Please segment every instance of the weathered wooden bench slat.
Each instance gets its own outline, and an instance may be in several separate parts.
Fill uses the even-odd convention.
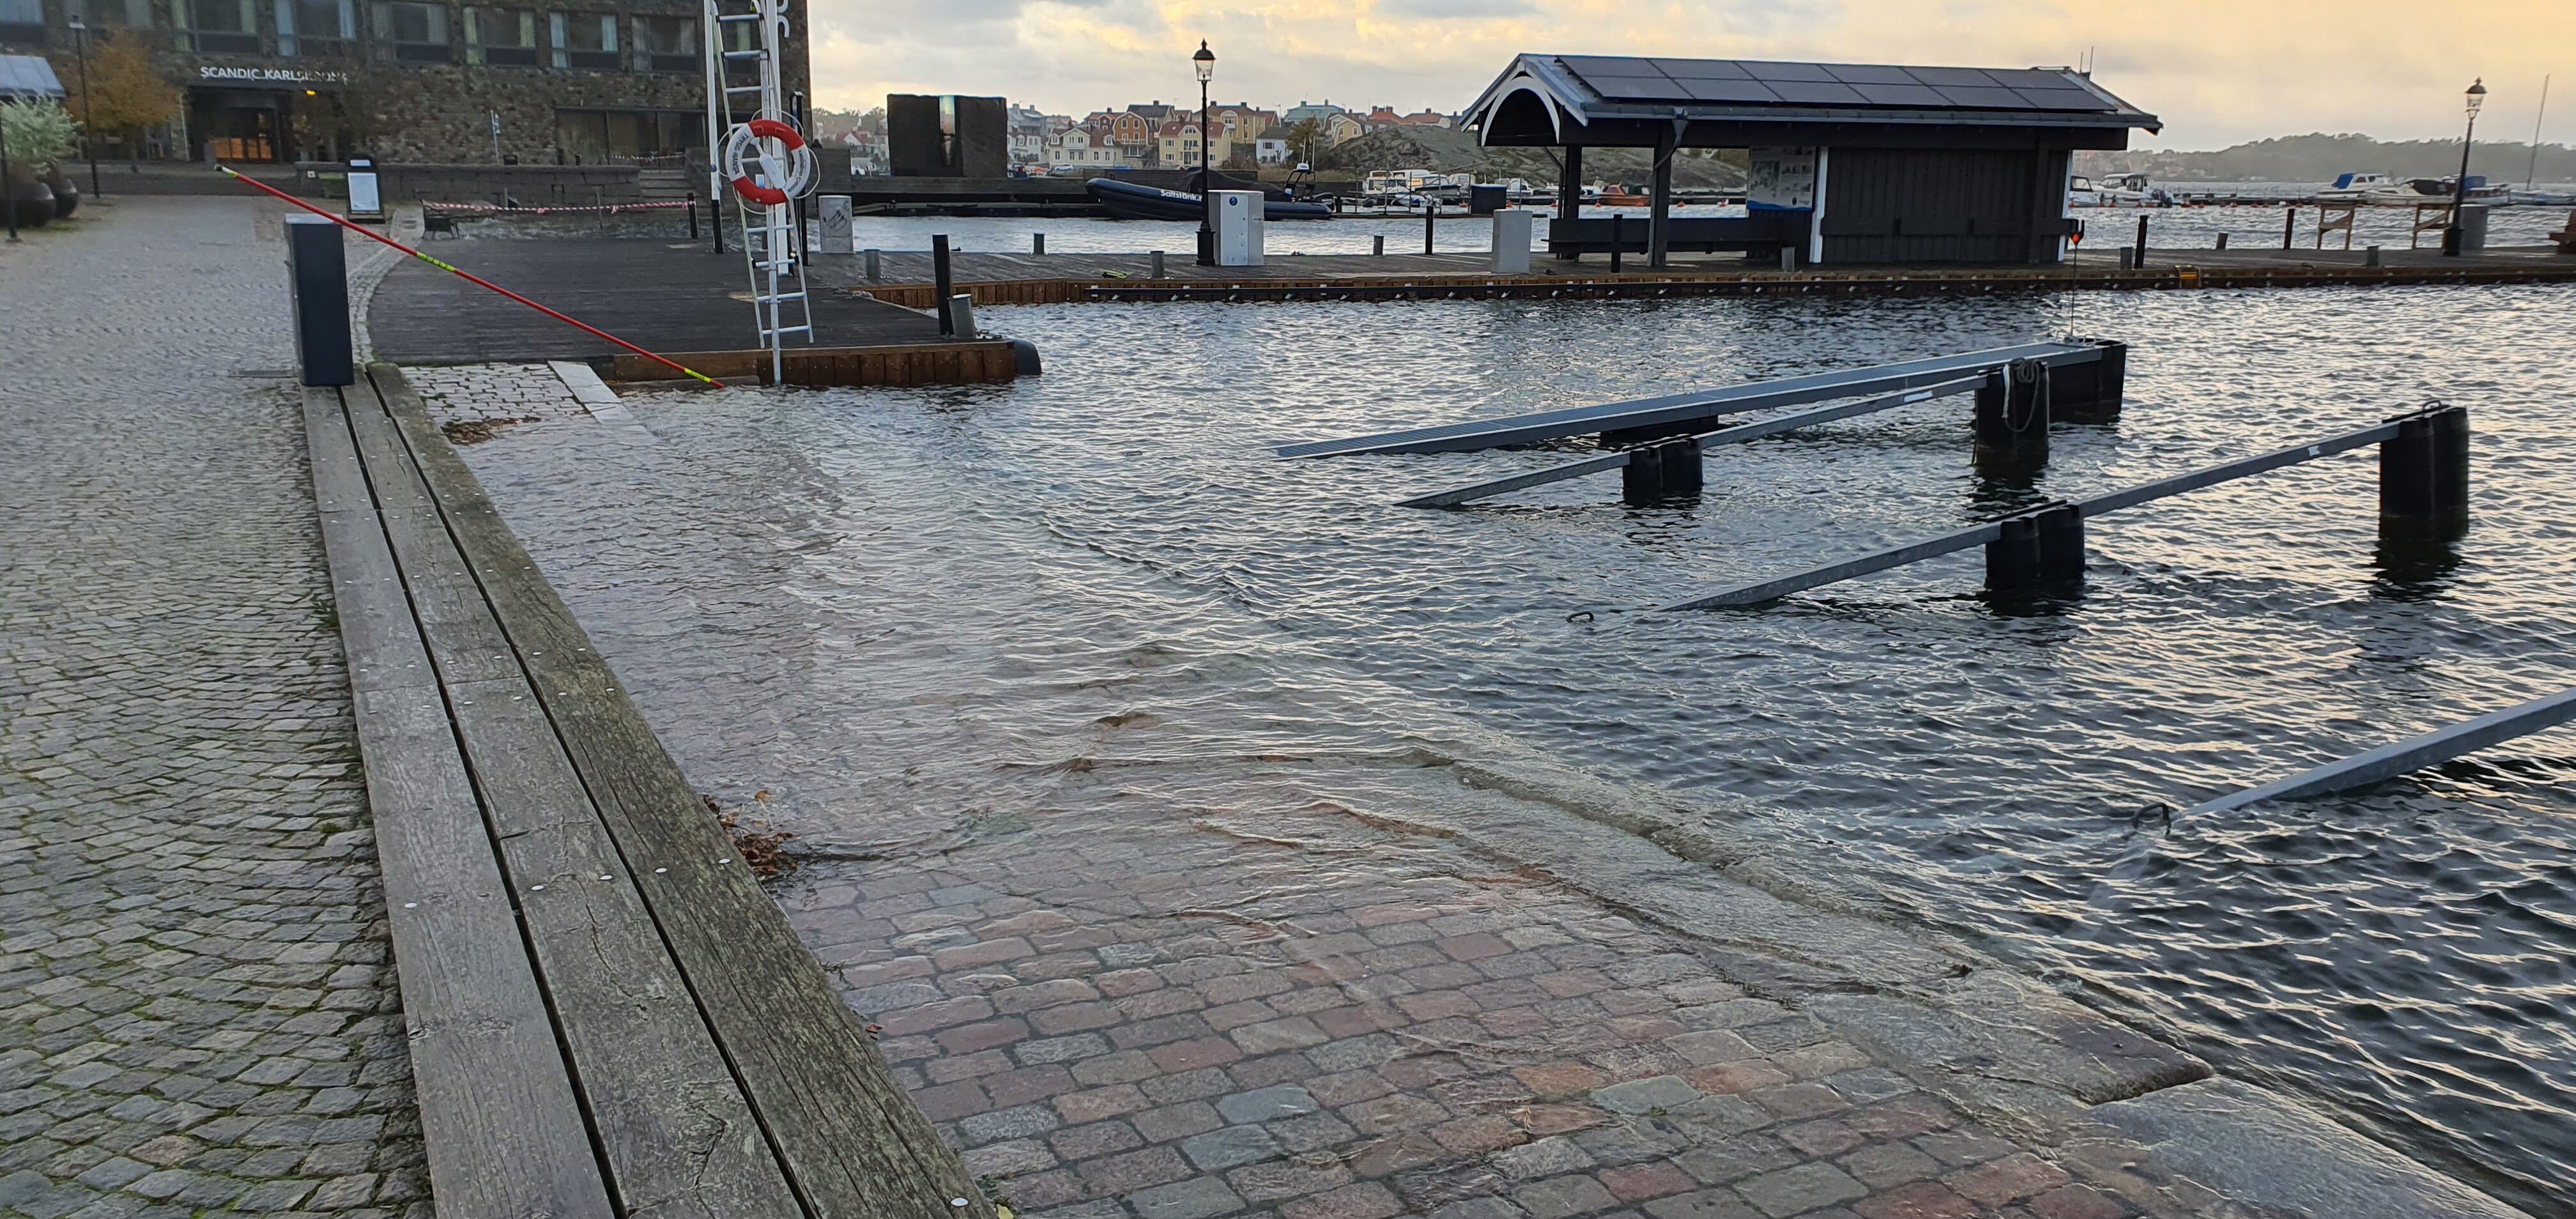
[[[801,1216],[801,1209],[659,934],[537,699],[372,386],[349,393],[350,421],[379,501],[418,506],[386,513],[387,531],[446,692],[448,710],[501,855],[555,1020],[623,1212],[672,1219],[688,1216]]]
[[[613,1210],[463,764],[441,694],[434,683],[404,680],[353,685],[358,729],[433,1193],[443,1215],[609,1219]],[[364,577],[336,582],[341,630],[354,673],[426,674],[429,668],[398,581]],[[372,512],[325,512],[325,543],[335,574],[392,572],[391,552]],[[356,456],[336,392],[331,410],[307,409],[308,437],[319,479],[343,471]]]
[[[498,516],[396,370],[380,365],[371,372],[460,544],[532,677],[545,707],[731,1063],[811,1213],[836,1219],[992,1219],[995,1212],[896,1081],[877,1049],[703,805],[583,632]]]

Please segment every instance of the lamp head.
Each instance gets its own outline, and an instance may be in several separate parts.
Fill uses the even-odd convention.
[[[1203,83],[1212,80],[1214,70],[1215,56],[1203,39],[1201,46],[1192,57],[1198,80]]]
[[[2466,92],[2466,112],[2469,119],[2474,119],[2479,113],[2487,94],[2486,90],[2482,83],[2482,78],[2478,78]]]

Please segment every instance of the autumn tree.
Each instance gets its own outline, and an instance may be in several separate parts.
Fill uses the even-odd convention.
[[[57,63],[56,72],[67,88],[67,107],[92,136],[132,143],[178,115],[183,96],[154,63],[142,37],[122,31],[105,34],[90,46],[87,67],[88,89],[82,88],[82,73],[75,62]]]

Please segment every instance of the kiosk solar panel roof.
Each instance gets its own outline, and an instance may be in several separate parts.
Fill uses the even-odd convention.
[[[1556,60],[1607,100],[1836,107],[1947,108],[2108,113],[2119,107],[2076,83],[2066,72],[2041,69],[1988,69],[1634,57],[1564,56]]]

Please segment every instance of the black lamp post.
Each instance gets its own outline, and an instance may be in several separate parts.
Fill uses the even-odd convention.
[[[2463,215],[2475,121],[2487,94],[2480,77],[2474,81],[2465,94],[2467,121],[2460,168],[2455,184],[2453,207],[2450,222],[2444,230],[2443,255],[2458,256],[2463,252],[2464,238]]]
[[[86,24],[80,16],[72,16],[67,27],[75,33],[78,67],[83,101],[82,142],[91,173],[93,200],[103,198],[90,117],[95,113],[95,104],[86,71]]]
[[[1214,71],[1215,57],[1204,40],[1192,58],[1202,94],[1200,132],[1201,158],[1201,225],[1198,231],[1197,265],[1212,266],[1217,264],[1215,235],[1211,222],[1214,194],[1209,179],[1209,142],[1208,133],[1209,87]]]

